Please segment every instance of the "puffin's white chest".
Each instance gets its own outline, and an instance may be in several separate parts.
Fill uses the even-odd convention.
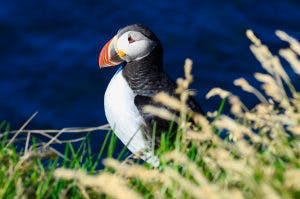
[[[134,103],[134,99],[135,95],[129,86],[122,74],[122,70],[119,70],[114,76],[110,82],[105,93],[104,101],[105,113],[107,119],[111,127],[114,131],[118,138],[122,141],[124,145],[128,145],[127,147],[131,152],[136,153],[144,149],[148,148],[149,144],[145,139],[141,127],[144,123],[144,121]]]

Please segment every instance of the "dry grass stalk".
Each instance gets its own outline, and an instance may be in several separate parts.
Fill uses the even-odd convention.
[[[230,110],[231,112],[232,113],[237,116],[242,116],[244,111],[247,112],[249,111],[247,107],[243,104],[239,97],[234,95],[231,95],[229,98],[229,102],[231,106]]]
[[[19,177],[16,181],[16,185],[15,186],[17,191],[16,194],[15,198],[18,199],[27,199],[27,196],[23,193],[25,192],[24,189],[22,181],[23,180]]]
[[[166,168],[164,172],[170,178],[177,184],[178,184],[178,188],[187,193],[189,193],[190,196],[194,198],[200,198],[198,199],[205,198],[218,198],[216,193],[213,191],[207,191],[207,189],[198,187],[197,185],[193,184],[193,183],[182,176],[175,170],[170,168]]]
[[[300,169],[292,169],[285,172],[285,174],[284,179],[285,177],[285,186],[286,186],[291,189],[298,190],[300,190]]]
[[[198,185],[207,185],[208,183],[207,179],[206,179],[198,169],[197,165],[188,159],[185,154],[179,151],[175,150],[171,152],[164,155],[162,159],[166,161],[173,161],[189,170]]]
[[[286,33],[282,31],[278,30],[275,33],[280,39],[289,43],[290,44],[290,48],[294,51],[299,55],[300,55],[300,45],[299,41],[298,41],[292,37],[290,36]]]
[[[150,105],[146,105],[148,106],[144,106],[143,110],[144,112],[156,115],[161,118],[166,120],[173,121],[177,122],[179,120],[177,116],[166,109],[164,108],[160,108]]]
[[[106,173],[102,173],[94,176],[88,175],[84,172],[79,170],[74,170],[59,168],[61,169],[56,169],[54,176],[57,178],[68,180],[74,180],[76,181],[84,187],[92,188],[96,192],[105,194],[113,198],[123,199],[127,199],[130,198],[134,199],[143,198],[134,191],[128,187],[126,180],[122,179],[122,178],[112,174]]]
[[[279,199],[281,198],[273,188],[269,184],[265,183],[263,183],[260,188],[262,193],[262,197],[268,199]]]
[[[217,120],[215,124],[218,128],[223,129],[227,129],[230,134],[230,138],[234,141],[238,141],[244,138],[244,135],[247,135],[253,142],[257,143],[261,142],[261,138],[253,132],[248,128],[238,123],[233,119],[230,118],[226,116],[221,116],[219,120]]]
[[[287,97],[285,92],[283,92],[281,87],[277,85],[277,83],[275,79],[270,75],[259,73],[255,73],[255,78],[259,81],[263,83],[262,87],[267,95],[271,97],[277,102],[281,104],[282,107],[287,108],[289,107],[288,97]]]
[[[224,99],[230,96],[231,94],[231,93],[220,88],[214,88],[210,90],[206,95],[206,99],[209,99],[214,96],[218,96],[222,98],[223,99]]]
[[[6,146],[6,148],[11,144],[13,143],[16,138],[20,133],[30,122],[38,113],[39,112],[35,112],[22,126],[14,135],[9,141]]]
[[[182,105],[178,99],[163,92],[161,92],[159,93],[153,97],[153,100],[156,102],[163,104],[168,104],[168,108],[169,107],[177,111],[179,111],[183,108]],[[186,106],[185,103],[184,106]]]
[[[267,101],[265,97],[255,88],[250,85],[244,78],[239,78],[234,81],[234,85],[241,87],[244,91],[254,94],[261,102],[266,103],[267,103]]]
[[[33,134],[47,133],[48,134],[55,134],[63,130],[65,134],[66,133],[79,133],[90,132],[102,130],[111,130],[111,129],[108,124],[104,124],[106,125],[102,125],[94,127],[71,127],[60,129],[42,129],[38,130],[34,129],[29,129],[17,130],[11,131],[8,133],[14,134],[20,131],[20,133],[29,133],[29,132]]]
[[[300,61],[295,52],[294,52],[290,49],[281,49],[279,52],[280,55],[290,63],[290,65],[296,74],[300,75]]]
[[[105,166],[112,168],[116,171],[116,173],[126,178],[137,178],[144,182],[158,182],[166,184],[170,184],[170,182],[168,178],[162,173],[161,173],[157,170],[149,170],[142,166],[138,165],[131,165],[121,164],[120,162],[113,159],[105,159],[103,163],[104,163]]]

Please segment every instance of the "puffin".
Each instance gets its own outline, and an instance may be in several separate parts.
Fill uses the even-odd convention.
[[[100,68],[114,67],[119,65],[119,68],[110,81],[104,95],[104,103],[105,115],[112,130],[125,146],[134,154],[139,154],[139,157],[155,167],[159,166],[159,161],[158,157],[154,155],[151,147],[153,143],[156,148],[158,147],[161,133],[167,132],[170,126],[170,122],[143,111],[143,107],[147,105],[164,106],[155,103],[151,98],[159,92],[165,92],[170,95],[175,96],[176,83],[164,72],[163,65],[163,48],[161,43],[157,36],[148,28],[141,24],[133,24],[120,29],[114,37],[107,42],[101,50],[98,61]],[[202,110],[194,98],[190,97],[188,101],[188,106],[194,111],[203,114]],[[156,131],[154,140],[152,137],[154,125]]]

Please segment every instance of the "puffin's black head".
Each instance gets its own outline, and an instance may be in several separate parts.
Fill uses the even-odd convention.
[[[140,60],[146,57],[157,47],[161,47],[159,39],[155,35],[154,33],[144,26],[139,24],[133,24],[135,25],[130,25],[123,28],[119,30],[117,34],[109,41],[105,45],[102,49],[99,58],[99,64],[100,68],[118,65],[124,61],[129,62]]]

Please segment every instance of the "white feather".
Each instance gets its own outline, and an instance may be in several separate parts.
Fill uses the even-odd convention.
[[[111,127],[114,131],[118,138],[122,141],[124,145],[128,145],[128,149],[135,154],[142,151],[148,151],[141,157],[146,161],[154,166],[159,166],[159,161],[157,157],[153,156],[149,150],[151,145],[150,142],[145,140],[141,126],[145,123],[137,108],[134,103],[134,99],[135,95],[125,79],[122,74],[122,70],[119,70],[114,76],[111,80],[109,84],[105,93],[104,100],[105,114],[108,121]]]

